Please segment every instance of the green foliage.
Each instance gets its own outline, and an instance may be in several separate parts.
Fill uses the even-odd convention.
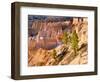
[[[77,52],[78,46],[78,36],[76,32],[77,31],[73,31],[71,38],[71,45],[76,55]]]
[[[68,33],[66,32],[65,31],[62,37],[62,42],[65,44],[69,43],[68,42]]]
[[[56,59],[56,55],[57,53],[55,49],[54,49],[52,53],[53,58]]]

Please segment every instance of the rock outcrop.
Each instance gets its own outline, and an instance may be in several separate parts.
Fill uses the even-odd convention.
[[[88,62],[88,40],[87,42],[88,36],[88,25],[87,18],[73,18],[73,22],[71,21],[55,22],[57,23],[51,22],[43,23],[41,22],[35,23],[34,22],[32,27],[35,31],[36,30],[35,36],[36,38],[32,40],[29,40],[28,46],[29,44],[28,51],[28,65],[31,66],[44,66],[57,65],[61,65],[78,64],[87,64]],[[44,47],[47,47],[47,45],[52,45],[50,39],[51,41],[51,39],[55,41],[56,43],[53,44],[57,44],[57,41],[60,41],[55,37],[59,36],[59,34],[64,32],[64,31],[68,30],[70,35],[74,29],[75,30],[78,36],[78,42],[79,40],[78,45],[77,54],[75,54],[73,50],[71,44],[70,46],[70,41],[67,45],[65,44],[56,45],[55,47],[49,49]],[[52,55],[53,54],[53,50],[57,51],[56,52],[56,56]],[[44,46],[40,47],[36,47],[37,45],[41,46],[38,44],[42,44]],[[48,41],[46,42],[43,40],[47,39]],[[45,38],[40,38],[40,37],[44,37]],[[69,30],[70,28],[70,32]],[[47,34],[44,34],[45,33]]]

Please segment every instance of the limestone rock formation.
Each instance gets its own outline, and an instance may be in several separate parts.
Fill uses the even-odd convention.
[[[88,25],[87,18],[83,17],[85,18],[73,18],[73,22],[71,21],[55,22],[49,22],[49,21],[45,23],[43,23],[43,21],[34,22],[32,26],[33,30],[36,30],[34,34],[35,35],[35,39],[28,40],[28,65],[31,66],[42,66],[59,65],[66,65],[73,64],[71,65],[80,64],[87,64],[88,62]],[[59,39],[58,38],[63,32],[64,31],[68,31],[69,35],[70,33],[70,36],[73,30],[75,30],[78,36],[78,42],[79,40],[78,45],[77,54],[75,54],[72,48],[70,41],[69,42],[67,45],[62,43],[59,43]],[[53,54],[53,50],[57,51],[55,56],[51,55]],[[52,48],[51,46],[56,44],[56,46]],[[51,47],[49,50],[48,47]]]

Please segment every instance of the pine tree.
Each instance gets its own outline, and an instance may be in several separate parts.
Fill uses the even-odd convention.
[[[73,31],[72,33],[71,40],[71,45],[74,51],[75,55],[77,54],[78,44],[78,36],[76,32],[77,31]]]
[[[62,42],[65,44],[69,43],[68,42],[68,33],[66,32],[65,31],[62,37]]]
[[[53,58],[56,59],[56,55],[57,53],[55,49],[54,49],[52,53]]]

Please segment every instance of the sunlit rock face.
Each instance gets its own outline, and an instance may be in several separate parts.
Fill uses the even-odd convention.
[[[88,23],[87,18],[82,18],[84,19],[78,18],[73,18],[73,25],[72,26],[73,30],[75,30],[78,35],[79,41],[78,45],[79,47],[78,55],[74,57],[73,55],[73,51],[70,45],[68,45],[68,52],[65,56],[61,62],[59,62],[60,65],[71,64],[87,64],[88,62],[88,50],[87,52],[88,48],[87,50],[88,46]]]
[[[32,54],[34,55],[30,57],[29,66],[36,66],[49,65],[47,63],[51,61],[51,59],[54,59],[52,57],[47,50],[44,50],[40,48],[41,49],[38,49],[36,53],[34,54],[36,55]]]
[[[84,19],[81,26],[81,30],[79,32],[79,44],[83,44],[82,43],[86,44],[88,41],[88,24],[85,18]]]
[[[79,23],[79,18],[73,18],[73,24],[76,25]]]
[[[79,54],[74,60],[69,63],[72,64],[79,64],[77,63],[81,64],[85,64],[88,63],[88,53],[87,49],[88,45],[88,20],[87,22],[88,19],[84,17],[83,19],[75,19],[77,18],[73,19],[76,21],[73,23],[74,25],[73,29],[74,27],[74,31],[75,29],[78,35],[79,41],[78,46],[79,44],[79,48],[81,48],[79,52]],[[79,23],[76,22],[80,21],[79,22]]]
[[[73,28],[72,26],[73,30],[75,30],[78,35],[79,41],[79,45],[83,43],[87,43],[88,34],[87,36],[88,30],[88,23],[87,18],[83,17],[85,18],[73,18]]]

